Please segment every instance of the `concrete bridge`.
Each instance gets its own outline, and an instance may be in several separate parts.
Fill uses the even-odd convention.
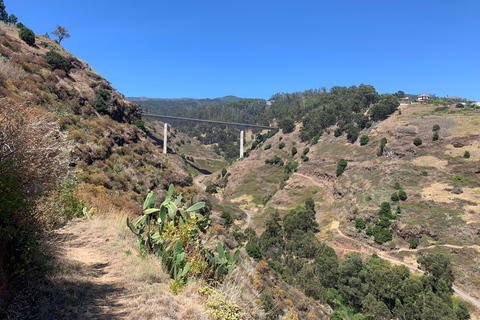
[[[167,135],[168,123],[175,121],[193,122],[200,123],[210,124],[224,126],[233,127],[241,130],[240,137],[240,158],[243,158],[243,150],[244,134],[244,130],[251,129],[270,130],[274,130],[274,127],[253,125],[247,124],[233,123],[217,121],[198,119],[185,118],[168,116],[157,115],[149,114],[142,113],[142,118],[147,118],[152,119],[159,120],[164,122],[164,140],[163,151],[165,155],[167,152]]]

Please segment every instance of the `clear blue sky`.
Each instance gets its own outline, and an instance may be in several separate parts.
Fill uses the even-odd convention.
[[[313,88],[370,84],[380,93],[403,91],[407,93],[434,93],[441,96],[454,95],[480,101],[480,0],[413,0],[391,1],[346,0],[312,1],[303,0],[275,1],[250,0],[196,1],[191,0],[127,1],[93,0],[73,1],[4,0],[7,12],[15,14],[21,22],[38,34],[53,31],[58,24],[68,29],[72,37],[61,42],[66,49],[89,64],[125,96],[214,98],[231,94],[241,97],[267,98],[278,92],[302,91]]]

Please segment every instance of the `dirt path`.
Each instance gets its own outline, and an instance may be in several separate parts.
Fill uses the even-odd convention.
[[[196,177],[195,177],[193,181],[195,186],[196,186],[202,190],[205,190],[206,186],[202,183],[199,181],[201,181],[208,175],[202,174],[200,175]]]
[[[395,264],[401,264],[417,272],[423,273],[425,272],[416,267],[396,259],[389,256],[383,251],[379,250],[364,243],[356,239],[345,234],[340,230],[338,221],[334,221],[330,226],[330,230],[336,231],[339,236],[355,242],[360,242],[363,248],[366,248],[373,253],[375,253],[381,258],[391,262]],[[476,299],[453,286],[452,289],[464,299],[469,301],[477,307],[480,308],[480,301],[476,300]],[[343,245],[340,250],[343,250],[355,252],[362,252],[362,250],[355,248],[351,246],[347,246]],[[478,249],[479,246],[474,245],[472,246],[467,246],[443,245],[434,245],[437,246],[442,246],[454,248],[462,248],[466,247]],[[398,251],[416,251],[420,249],[401,249]]]
[[[38,279],[34,279],[25,285],[23,290],[14,297],[7,319],[98,319],[103,320],[124,319],[206,319],[204,308],[199,305],[199,296],[194,292],[188,297],[174,295],[168,291],[170,280],[159,260],[153,257],[138,258],[135,246],[135,239],[125,225],[125,217],[84,220],[75,220],[66,227],[51,233],[43,245],[46,266],[49,272]]]

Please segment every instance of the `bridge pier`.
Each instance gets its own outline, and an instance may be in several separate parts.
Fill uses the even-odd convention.
[[[245,130],[241,129],[240,138],[240,158],[243,158],[244,153],[243,150],[243,145],[244,135],[244,131]]]
[[[168,126],[167,122],[164,122],[164,136],[163,153],[166,154],[167,154],[167,132]]]

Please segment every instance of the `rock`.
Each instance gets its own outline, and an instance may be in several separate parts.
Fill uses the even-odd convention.
[[[452,145],[456,148],[461,148],[465,146],[466,145],[461,142],[457,141],[455,142],[453,142]]]
[[[455,194],[459,194],[463,193],[463,190],[462,185],[458,184],[456,185],[455,185],[451,192],[451,193]]]

